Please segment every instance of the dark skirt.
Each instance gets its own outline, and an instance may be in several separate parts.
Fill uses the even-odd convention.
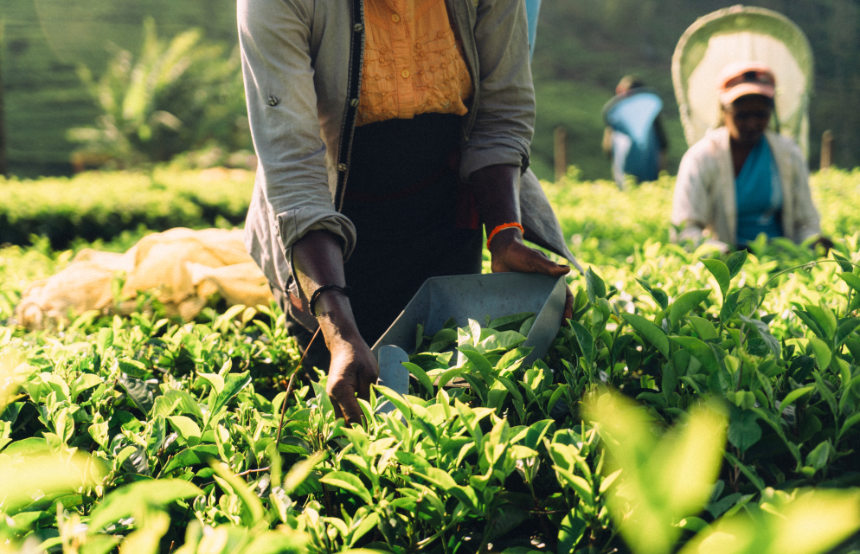
[[[482,233],[478,225],[462,225],[463,189],[458,177],[458,157],[461,123],[459,116],[428,114],[406,120],[402,119],[374,123],[356,128],[349,175],[342,211],[355,224],[357,231],[357,246],[345,265],[346,282],[352,289],[350,299],[360,332],[367,343],[372,345],[385,331],[428,277],[481,272]]]

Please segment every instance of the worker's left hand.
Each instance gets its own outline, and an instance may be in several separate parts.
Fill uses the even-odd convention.
[[[507,229],[498,233],[493,239],[490,245],[491,261],[491,268],[493,272],[507,272],[512,271],[530,273],[540,273],[556,277],[567,274],[570,270],[569,266],[558,264],[551,260],[542,252],[524,244],[520,232],[516,229]],[[564,319],[572,318],[573,295],[568,287],[566,293],[565,307],[563,315]]]

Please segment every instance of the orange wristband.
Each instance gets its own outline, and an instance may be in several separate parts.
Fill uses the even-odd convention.
[[[508,223],[505,223],[498,225],[490,232],[488,236],[486,246],[489,251],[491,240],[500,232],[506,229],[512,228],[516,228],[520,230],[520,232],[524,234],[524,228],[520,223],[516,222],[512,222]]]

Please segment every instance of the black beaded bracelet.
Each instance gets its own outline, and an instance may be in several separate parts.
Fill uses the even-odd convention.
[[[350,287],[346,286],[341,286],[333,284],[325,284],[316,289],[311,296],[309,303],[309,309],[312,316],[316,317],[315,305],[322,293],[332,290],[340,293],[348,297],[351,291]]]

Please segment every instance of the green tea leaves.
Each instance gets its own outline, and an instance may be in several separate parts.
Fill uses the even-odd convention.
[[[656,325],[645,318],[635,314],[622,314],[623,319],[635,329],[639,335],[646,339],[651,344],[658,349],[664,357],[668,358],[669,354],[669,340],[665,333]]]

